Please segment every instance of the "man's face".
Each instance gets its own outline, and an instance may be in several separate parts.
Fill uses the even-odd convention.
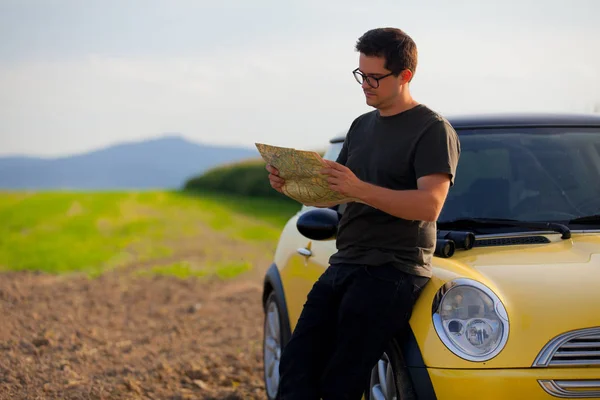
[[[366,97],[367,104],[376,108],[387,105],[393,102],[395,98],[399,95],[401,86],[405,83],[402,78],[402,74],[397,77],[393,75],[387,76],[391,71],[385,68],[385,59],[382,57],[369,57],[361,53],[359,60],[359,65],[358,69],[362,74],[372,78],[382,78],[377,82],[373,79],[371,81],[376,88],[372,87],[365,78],[362,84],[362,88]]]

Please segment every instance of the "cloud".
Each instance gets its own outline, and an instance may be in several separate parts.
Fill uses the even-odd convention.
[[[164,7],[156,1],[139,11],[139,2],[72,3],[74,8],[31,8],[13,15],[13,22],[0,20],[0,33],[9,30],[17,37],[0,48],[0,152],[68,153],[92,148],[116,141],[138,139],[167,132],[180,132],[192,139],[216,143],[251,145],[256,141],[301,147],[316,147],[346,129],[357,115],[368,110],[360,90],[351,73],[358,61],[353,48],[356,38],[368,28],[387,25],[402,26],[418,41],[420,64],[412,89],[417,99],[443,112],[555,110],[585,110],[600,99],[600,55],[597,50],[598,27],[584,14],[577,28],[565,24],[556,32],[551,23],[562,14],[555,12],[537,20],[525,18],[538,10],[525,0],[516,17],[507,2],[501,10],[465,2],[455,3],[432,2],[430,7],[377,1],[372,3],[311,1],[286,3],[264,0],[257,2],[230,1],[211,6],[187,0]],[[577,13],[575,6],[564,13]],[[507,20],[517,24],[508,28]]]
[[[352,82],[349,67],[342,59],[328,58],[329,47],[315,43],[306,49],[290,46],[268,46],[262,49],[248,49],[244,52],[225,52],[198,57],[115,57],[95,55],[75,60],[21,62],[10,64],[0,64],[0,118],[2,129],[0,148],[27,149],[42,135],[43,146],[37,147],[47,153],[71,152],[117,140],[134,139],[169,131],[179,131],[194,139],[222,143],[251,145],[256,140],[276,140],[299,143],[312,136],[298,133],[296,127],[304,125],[312,130],[313,142],[320,142],[329,132],[314,128],[320,124],[340,124],[334,120],[319,122],[319,116],[334,109],[339,95],[336,88],[340,81]],[[327,62],[311,65],[310,58]],[[333,105],[327,105],[327,98]]]

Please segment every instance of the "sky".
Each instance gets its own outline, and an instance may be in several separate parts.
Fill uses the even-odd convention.
[[[253,147],[255,142],[302,148],[321,148],[331,137],[345,132],[355,117],[370,110],[351,72],[359,62],[353,45],[363,32],[376,27],[392,26],[403,29],[418,43],[419,63],[410,91],[418,101],[446,115],[487,112],[535,111],[546,112],[600,112],[600,0],[471,0],[368,1],[342,0],[219,0],[0,0],[0,155],[64,156],[125,142],[176,134],[199,143]]]

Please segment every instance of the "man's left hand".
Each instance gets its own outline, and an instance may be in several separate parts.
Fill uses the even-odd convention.
[[[344,195],[353,198],[359,198],[361,193],[364,191],[365,182],[361,181],[349,168],[336,162],[328,160],[324,160],[327,166],[321,170],[321,173],[327,176],[327,180],[331,189]]]

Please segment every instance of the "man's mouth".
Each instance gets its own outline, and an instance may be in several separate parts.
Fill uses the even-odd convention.
[[[376,96],[375,95],[375,94],[370,92],[366,92],[365,90],[364,94],[365,92],[365,96],[370,97]]]

